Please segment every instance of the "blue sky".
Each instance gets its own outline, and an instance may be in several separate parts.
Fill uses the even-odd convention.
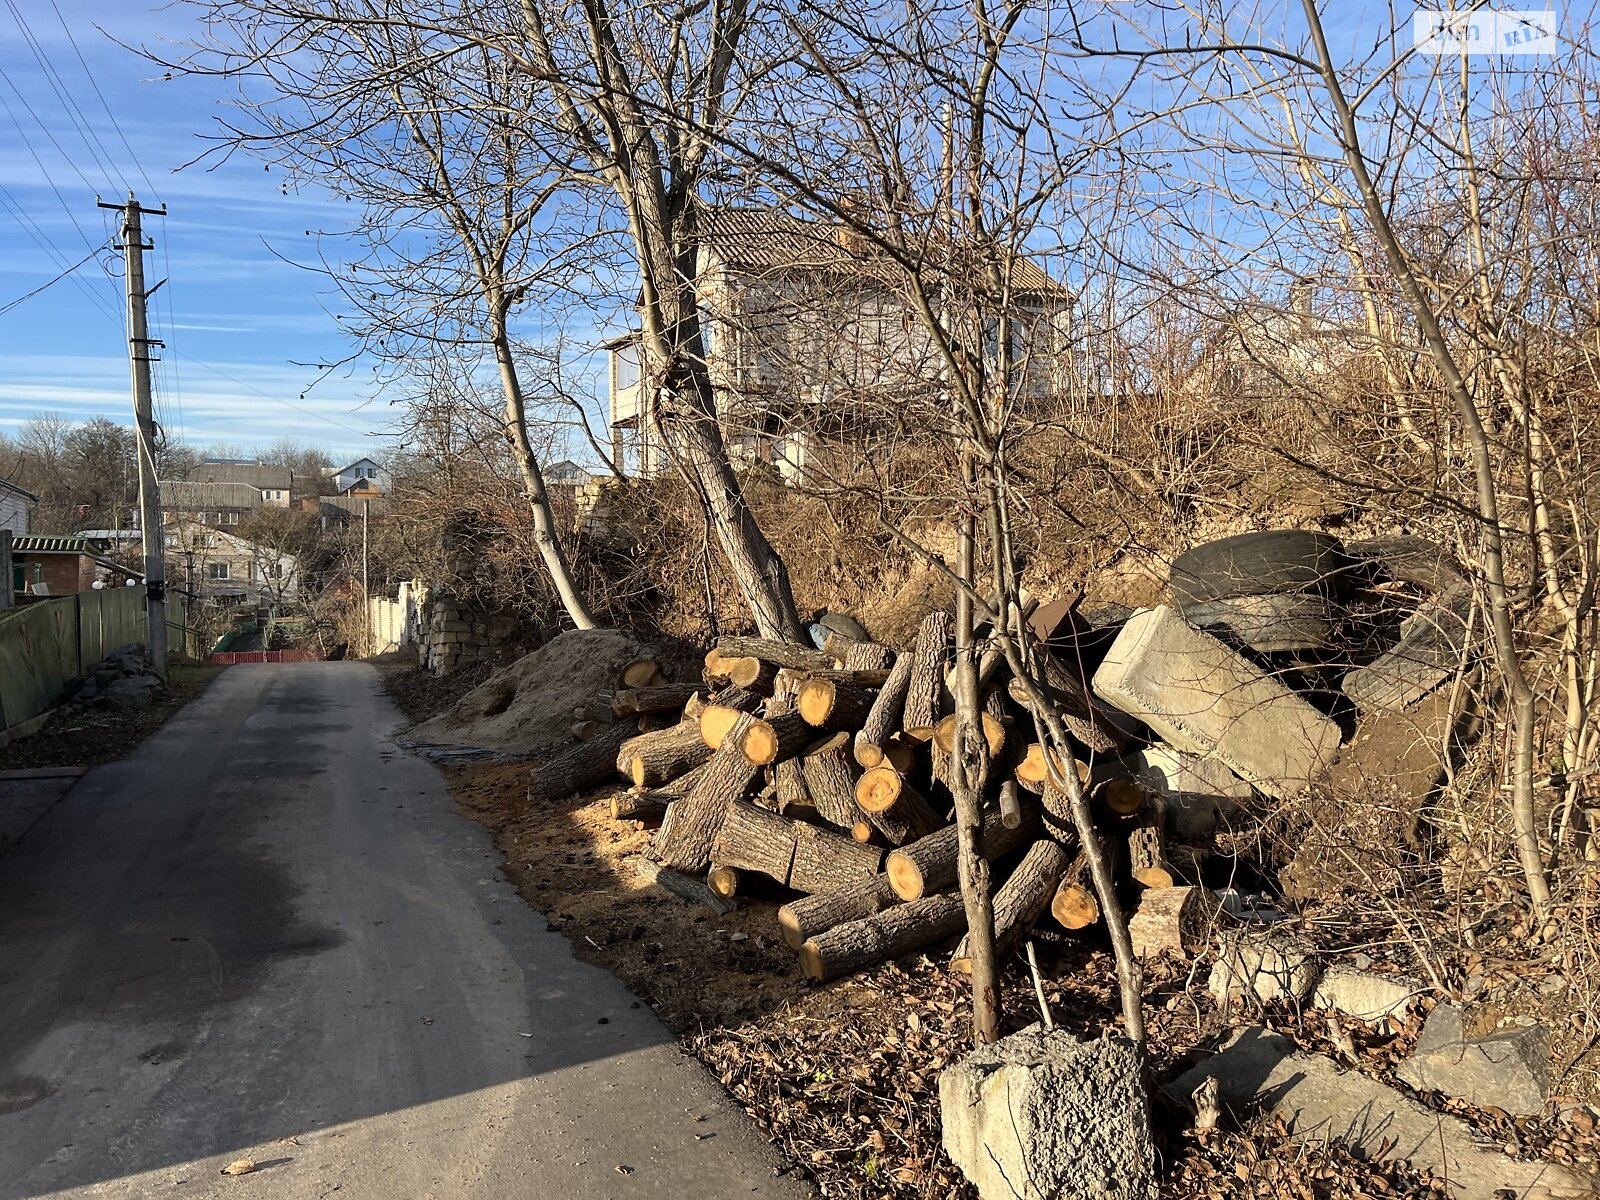
[[[211,169],[174,170],[205,148],[199,137],[226,108],[223,83],[196,79],[162,80],[158,69],[110,40],[182,39],[194,16],[184,4],[117,4],[98,0],[0,0],[0,307],[30,291],[110,240],[116,214],[96,209],[96,191],[107,201],[122,201],[131,186],[148,208],[167,204],[169,216],[144,219],[156,250],[146,255],[147,281],[170,280],[152,299],[152,335],[169,343],[158,372],[158,416],[169,436],[199,445],[221,441],[252,451],[286,436],[325,447],[338,459],[383,447],[394,415],[362,366],[318,380],[318,370],[292,365],[337,360],[350,351],[327,310],[326,282],[281,260],[312,258],[308,230],[338,225],[342,207],[314,194],[283,195],[278,174],[245,157]],[[131,421],[119,254],[101,252],[99,259],[0,317],[0,431],[50,410],[76,420],[101,415]],[[42,70],[16,18],[19,12],[57,78]],[[58,86],[76,101],[77,112],[61,102]],[[85,63],[106,103],[89,82]]]

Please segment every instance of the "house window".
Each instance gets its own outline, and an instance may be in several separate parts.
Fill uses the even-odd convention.
[[[230,565],[226,562],[212,562],[207,564],[206,571],[206,578],[215,581],[227,581],[230,577]]]
[[[239,522],[239,513],[236,511],[230,511],[227,515],[227,524],[232,525],[237,525]]]

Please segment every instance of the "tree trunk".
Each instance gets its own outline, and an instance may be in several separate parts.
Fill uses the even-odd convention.
[[[936,610],[926,616],[920,626],[902,714],[902,727],[908,735],[926,741],[945,708],[945,674],[950,655],[951,642],[952,614],[945,610]]]
[[[738,737],[754,718],[741,713],[721,746],[715,751],[694,788],[673,806],[656,839],[656,857],[665,865],[685,873],[702,873],[710,866],[712,844],[731,803],[746,797],[755,787],[759,771],[738,748]]]
[[[919,951],[959,934],[966,926],[966,913],[960,898],[954,895],[937,895],[890,907],[879,913],[833,927],[808,939],[801,947],[800,960],[805,977],[818,982],[825,982],[887,960]]]
[[[798,696],[798,710],[808,723],[819,728],[830,729],[860,729],[867,719],[874,699],[868,691],[848,683],[822,677],[814,677],[801,684]]]
[[[838,925],[871,916],[899,903],[885,876],[874,875],[839,890],[819,893],[789,902],[778,909],[778,922],[787,944],[798,952],[807,940]]]
[[[951,825],[889,853],[885,869],[894,890],[902,899],[911,900],[948,888],[958,880],[958,829]],[[1039,832],[1037,814],[1031,810],[1020,828],[1006,830],[995,813],[985,817],[978,848],[984,858],[991,861],[1037,837]]]
[[[1092,926],[1100,920],[1101,914],[1092,879],[1088,857],[1081,849],[1067,866],[1051,903],[1052,916],[1064,929],[1079,930]]]
[[[506,302],[502,297],[491,296],[489,300],[491,316],[491,337],[504,395],[504,429],[515,460],[533,521],[535,542],[545,569],[564,608],[577,629],[594,629],[597,624],[578,589],[558,536],[546,486],[528,436],[525,400],[506,328]]]
[[[820,818],[831,825],[848,832],[857,821],[867,818],[855,799],[855,776],[852,762],[841,740],[805,756],[800,761],[806,790]]]
[[[914,662],[912,654],[903,654],[897,659],[891,672],[876,698],[855,738],[854,753],[857,763],[868,768],[880,765],[884,758],[884,747],[893,733],[899,729]]]
[[[1219,907],[1211,893],[1203,887],[1180,886],[1152,889],[1143,893],[1136,911],[1127,923],[1135,954],[1142,958],[1164,951],[1186,955],[1205,946],[1209,940]]]
[[[737,904],[714,893],[709,887],[697,880],[662,866],[646,858],[637,857],[629,860],[643,878],[689,902],[703,904],[719,914],[726,914],[735,910]]]
[[[800,755],[817,740],[816,731],[798,712],[785,712],[765,720],[753,720],[739,735],[738,744],[752,766],[760,767]]]
[[[681,722],[669,728],[636,736],[624,742],[620,748],[617,760],[617,772],[639,789],[666,784],[704,764],[712,756],[713,748],[706,744],[696,723]]]
[[[635,725],[625,721],[615,723],[588,739],[555,754],[530,771],[527,794],[529,802],[550,802],[586,791],[610,781],[614,778],[617,756],[624,742],[638,734]]]
[[[993,909],[996,954],[1001,957],[1015,947],[1026,932],[1050,905],[1071,858],[1069,850],[1053,839],[1041,838],[1034,842],[1005,883],[995,893]],[[970,962],[967,957],[967,938],[963,937],[952,958],[952,969],[962,973],[970,973]]]
[[[620,690],[613,696],[610,707],[614,716],[639,716],[661,712],[681,711],[703,687],[695,684],[662,684],[653,686]]]

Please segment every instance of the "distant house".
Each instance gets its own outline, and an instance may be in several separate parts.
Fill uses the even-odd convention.
[[[198,482],[170,480],[158,482],[163,523],[168,526],[181,522],[190,522],[221,527],[237,526],[247,514],[264,506],[260,489],[248,483],[226,482]]]
[[[23,535],[12,539],[12,553],[15,591],[18,595],[61,596],[91,590],[97,581],[104,586],[122,586],[128,578],[137,578],[137,573],[101,553],[88,539],[72,536]]]
[[[543,477],[547,484],[557,486],[580,486],[589,480],[590,473],[570,460],[562,460],[543,468]]]
[[[365,517],[370,521],[380,521],[386,513],[387,501],[381,495],[368,498],[358,492],[349,495],[327,496],[306,503],[318,513],[320,529],[325,532],[358,523]]]
[[[373,498],[383,495],[385,491],[382,468],[370,458],[362,458],[341,468],[328,468],[324,474],[332,479],[334,491],[338,496],[352,495]]]
[[[14,536],[29,533],[31,513],[39,498],[18,485],[0,478],[0,530],[9,530]]]
[[[1191,367],[1177,383],[1177,395],[1187,400],[1232,401],[1251,405],[1284,398],[1298,392],[1321,396],[1350,373],[1368,340],[1359,330],[1317,310],[1315,285],[1309,280],[1300,280],[1290,286],[1285,307],[1263,302],[1240,308],[1202,345]]]
[[[768,464],[789,482],[803,481],[823,444],[860,447],[916,399],[931,400],[942,394],[944,364],[923,324],[901,268],[844,223],[806,219],[778,209],[726,207],[705,214],[695,274],[707,363],[718,406],[718,419],[731,457],[740,465]],[[1005,344],[1020,367],[1019,398],[1043,397],[1063,382],[1073,294],[1030,259],[1018,258],[1011,271]],[[644,377],[638,332],[607,341],[613,459],[648,477],[669,467],[654,417],[655,394]],[[972,337],[998,358],[999,328]],[[931,269],[923,274],[924,284],[937,288],[939,275]]]
[[[300,589],[300,566],[295,557],[252,542],[220,528],[184,520],[170,526],[165,530],[168,583],[179,584],[192,594],[220,605],[246,604],[279,608],[297,597]]]
[[[293,479],[291,469],[286,466],[236,460],[207,460],[196,465],[188,472],[187,481],[192,483],[241,484],[257,489],[262,505],[285,507],[289,505],[293,488]]]

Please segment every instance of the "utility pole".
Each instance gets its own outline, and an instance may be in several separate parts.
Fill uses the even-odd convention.
[[[123,211],[122,246],[125,257],[125,278],[128,313],[129,344],[139,477],[140,519],[146,578],[147,645],[155,672],[165,680],[168,673],[168,645],[164,580],[164,540],[154,456],[155,438],[150,367],[152,347],[164,345],[148,336],[146,304],[149,295],[144,286],[143,252],[154,245],[143,242],[141,215],[166,216],[165,205],[159,210],[141,208],[131,192],[125,205],[96,202],[99,208]]]
[[[366,640],[365,655],[371,655],[373,647],[372,612],[370,603],[368,522],[370,506],[370,499],[362,501],[362,574],[364,622],[363,626]]]

